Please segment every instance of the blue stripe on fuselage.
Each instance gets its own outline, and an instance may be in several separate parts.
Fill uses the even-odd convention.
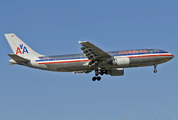
[[[75,55],[72,56],[74,57],[70,57],[60,58],[60,56],[57,58],[53,58],[55,59],[49,58],[48,60],[48,56],[44,57],[39,60],[36,60],[36,62],[43,62],[48,61],[46,62],[51,61],[65,60],[79,59],[87,59],[87,57],[75,57]],[[150,54],[155,54],[162,53],[166,53],[163,51],[159,52],[151,52],[137,53],[123,54],[118,54],[120,52],[117,52],[117,54],[113,54],[112,53],[109,55],[114,56],[123,56],[136,55]],[[69,56],[71,56],[70,54]]]

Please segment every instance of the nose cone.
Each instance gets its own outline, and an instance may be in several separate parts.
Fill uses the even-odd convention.
[[[172,53],[171,56],[172,54],[171,59],[175,58],[174,57],[174,55]]]
[[[172,54],[169,55],[169,60],[173,59],[174,57],[174,55]]]

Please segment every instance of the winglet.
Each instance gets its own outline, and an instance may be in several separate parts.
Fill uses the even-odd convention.
[[[89,41],[78,41],[79,43],[80,44],[88,42]]]

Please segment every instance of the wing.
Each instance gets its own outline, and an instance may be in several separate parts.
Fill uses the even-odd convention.
[[[111,61],[112,57],[112,56],[102,50],[96,46],[91,43],[87,41],[79,41],[79,42],[83,47],[81,49],[85,55],[89,60],[96,61]]]

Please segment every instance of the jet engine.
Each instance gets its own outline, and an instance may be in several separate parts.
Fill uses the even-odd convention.
[[[124,75],[124,69],[122,68],[117,68],[115,69],[107,70],[106,73],[106,75],[116,76],[120,76]]]
[[[126,57],[118,57],[114,59],[116,60],[115,61],[117,65],[117,66],[122,67],[128,67],[130,63],[130,59]]]

